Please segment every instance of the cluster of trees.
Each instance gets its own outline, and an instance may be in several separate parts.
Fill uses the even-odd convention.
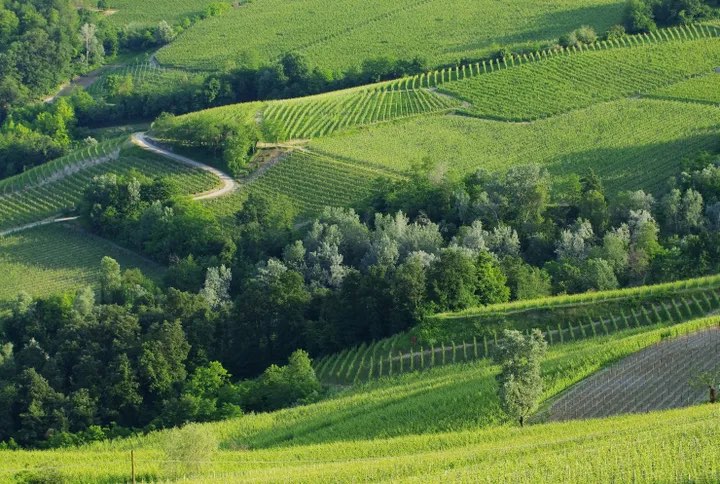
[[[0,120],[9,107],[49,92],[69,77],[74,71],[73,60],[77,59],[81,49],[79,36],[81,21],[76,8],[65,0],[34,0],[20,1],[2,0],[0,4]]]
[[[4,321],[0,335],[0,442],[5,441],[7,446],[66,446],[128,434],[134,431],[179,425],[191,421],[211,421],[240,415],[245,411],[266,411],[319,398],[323,390],[315,377],[307,353],[299,351],[292,354],[286,367],[271,366],[258,378],[234,383],[228,372],[217,359],[224,326],[228,321],[208,297],[214,290],[211,276],[204,292],[197,294],[171,289],[163,291],[136,270],[122,271],[114,260],[106,257],[102,262],[100,292],[85,288],[72,295],[56,296],[35,300],[26,295],[19,296],[13,305],[12,316]]]
[[[654,31],[659,27],[665,27],[674,25],[691,23],[703,19],[717,16],[720,3],[716,0],[628,0],[626,5],[625,20],[627,29],[633,33]]]

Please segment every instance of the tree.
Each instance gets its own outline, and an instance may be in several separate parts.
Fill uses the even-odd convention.
[[[92,56],[94,62],[101,60],[104,54],[104,49],[102,43],[100,43],[97,37],[97,28],[95,24],[85,23],[80,30],[80,36],[85,48],[85,62],[88,67]]]
[[[101,298],[104,303],[110,303],[114,301],[117,294],[121,287],[122,277],[119,263],[113,259],[105,255],[101,261],[101,272],[100,276]]]
[[[499,386],[499,394],[502,408],[512,418],[518,420],[523,427],[526,417],[536,410],[543,390],[543,384],[541,374],[541,364],[547,349],[547,344],[540,330],[534,329],[527,337],[517,330],[505,330],[498,348],[497,359],[502,368],[497,378]]]
[[[216,310],[226,304],[230,303],[230,286],[232,279],[232,272],[222,264],[220,267],[212,267],[208,269],[204,286],[200,293],[205,299],[211,308]]]

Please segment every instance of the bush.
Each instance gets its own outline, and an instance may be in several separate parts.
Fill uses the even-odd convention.
[[[172,433],[168,439],[165,448],[165,454],[168,467],[168,473],[175,478],[187,475],[200,474],[211,461],[218,448],[218,440],[199,425],[189,425]]]
[[[604,36],[604,40],[611,41],[619,39],[626,35],[626,28],[622,25],[614,25],[606,32]]]

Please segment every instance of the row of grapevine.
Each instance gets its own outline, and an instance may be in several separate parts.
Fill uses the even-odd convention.
[[[123,175],[136,171],[150,177],[169,177],[170,184],[177,187],[180,193],[189,194],[203,192],[216,186],[218,181],[213,175],[197,168],[190,167],[155,157],[139,157],[124,155],[114,161],[86,166],[82,164],[71,165],[65,176],[53,178],[46,182],[28,186],[22,190],[0,195],[0,230],[42,220],[67,210],[73,210],[82,197],[85,189],[95,176],[111,173]],[[79,165],[82,169],[73,169]]]
[[[620,48],[643,46],[659,43],[720,37],[720,28],[704,24],[692,24],[660,29],[654,32],[623,36],[617,39],[607,40],[599,40],[594,43],[568,47],[559,46],[554,48],[541,50],[527,54],[510,54],[504,57],[479,62],[464,64],[432,71],[407,78],[397,82],[402,82],[411,88],[436,87],[451,82],[464,80],[481,74],[485,74],[525,64],[551,59],[555,57]]]
[[[293,152],[248,185],[249,190],[272,197],[282,196],[287,197],[303,211],[309,213],[317,212],[326,206],[350,206],[371,194],[375,187],[374,180],[386,177],[395,177],[395,175],[366,166],[338,160],[307,151],[297,151]]]
[[[617,414],[642,412],[687,406],[707,401],[707,387],[693,384],[694,379],[703,372],[716,371],[720,366],[720,327],[714,327],[675,339],[666,340],[632,355],[615,365],[594,375],[573,387],[550,406],[546,416],[551,420],[561,420],[599,418]]]
[[[323,136],[355,126],[366,125],[417,115],[444,111],[459,106],[459,102],[447,96],[442,96],[425,89],[397,88],[394,84],[361,91],[356,90],[348,93],[336,93],[295,100],[272,102],[263,113],[263,124],[269,141],[278,141],[292,139],[303,139]]]
[[[0,181],[0,194],[4,195],[30,188],[36,188],[55,181],[101,163],[116,159],[122,146],[126,140],[125,136],[74,151],[68,155],[30,169],[23,173]]]
[[[339,371],[328,370],[322,363],[326,363],[332,359],[320,360],[316,366],[320,378],[327,383],[346,385],[375,378],[463,362],[492,357],[499,340],[499,333],[495,330],[491,336],[473,337],[471,341],[430,344],[409,351],[385,351],[377,345],[363,346],[354,348],[336,356],[334,362]],[[609,335],[624,330],[655,325],[677,324],[694,319],[720,309],[720,296],[716,288],[696,294],[673,297],[667,301],[654,304],[641,304],[627,311],[623,310],[606,318],[569,323],[564,327],[557,325],[548,325],[542,328],[547,342],[552,345]]]

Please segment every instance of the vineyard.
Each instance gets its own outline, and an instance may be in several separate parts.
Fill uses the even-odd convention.
[[[387,0],[341,0],[332,2],[332,9],[326,0],[312,0],[301,2],[288,2],[281,0],[265,0],[258,2],[251,2],[220,17],[203,21],[159,52],[158,59],[162,64],[196,70],[216,70],[245,56],[255,55],[264,61],[270,61],[287,52],[299,52],[307,57],[312,67],[317,66],[327,71],[344,72],[369,60],[385,57],[392,59],[424,58],[432,66],[458,63],[458,59],[482,57],[495,52],[499,42],[513,48],[533,47],[555,39],[580,25],[592,25],[600,32],[621,21],[622,5],[610,0],[558,0],[551,3],[531,0],[511,8],[490,0],[414,0],[400,4]]]
[[[113,13],[108,17],[111,23],[119,27],[127,25],[132,27],[143,26],[153,26],[164,20],[171,24],[179,22],[185,18],[199,15],[203,13],[206,7],[217,0],[154,0],[150,2],[139,2],[135,0],[111,0],[106,2]],[[96,7],[96,2],[88,1],[91,7]]]
[[[17,295],[21,291],[25,291],[34,296],[43,296],[76,289],[83,285],[96,285],[102,257],[107,255],[116,259],[125,268],[140,268],[146,275],[158,279],[162,274],[162,268],[130,252],[124,250],[104,240],[74,229],[61,226],[45,226],[0,238],[0,272],[3,276],[3,281],[0,285],[0,306]]]
[[[626,413],[635,413],[683,407],[706,402],[708,398],[708,387],[694,384],[694,380],[702,373],[720,370],[720,328],[716,327],[663,342],[629,356],[618,363],[591,376],[566,392],[550,406],[544,417],[550,420],[565,420],[597,418]]]
[[[347,391],[317,404],[265,414],[258,414],[197,427],[217,438],[221,449],[213,454],[193,478],[203,482],[227,480],[333,482],[340,480],[389,479],[393,480],[452,475],[477,480],[478,476],[493,483],[513,475],[533,481],[549,481],[584,476],[623,481],[641,471],[647,479],[671,480],[680,476],[713,479],[719,463],[714,436],[719,429],[717,408],[705,406],[662,413],[615,418],[611,420],[535,425],[523,428],[492,425],[501,421],[495,390],[496,367],[483,361],[388,378]],[[129,450],[134,449],[138,479],[155,480],[171,477],[172,466],[162,448],[178,429],[131,439],[99,443],[84,447],[40,452],[0,451],[0,479],[10,478],[25,469],[55,468],[59,474],[75,482],[126,480],[129,472]],[[547,376],[545,398],[550,398],[600,368],[675,335],[679,336],[719,324],[716,318],[688,323],[668,329],[632,330],[605,337],[552,347],[543,368]],[[679,451],[688,452],[685,459],[662,459]],[[640,464],[650,458],[658,460],[652,468]]]
[[[200,193],[217,186],[218,180],[212,175],[202,170],[175,163],[159,156],[152,155],[136,148],[127,149],[121,153],[118,145],[112,153],[105,154],[104,148],[98,148],[96,152],[90,151],[38,167],[23,174],[0,182],[0,190],[7,187],[8,191],[0,196],[0,230],[39,221],[65,211],[72,210],[81,199],[84,190],[91,182],[94,177],[111,173],[119,175],[126,175],[137,172],[149,177],[165,177],[180,193],[187,194]],[[96,156],[100,157],[85,158],[84,156]]]
[[[348,385],[377,378],[492,357],[497,346],[500,330],[505,326],[527,331],[536,327],[543,330],[546,340],[550,345],[608,336],[618,332],[646,327],[679,324],[720,310],[720,297],[717,278],[692,280],[652,287],[645,290],[614,297],[612,292],[587,301],[574,297],[549,298],[545,301],[556,301],[516,311],[489,306],[488,314],[481,319],[465,318],[454,320],[431,318],[414,331],[414,337],[402,334],[368,345],[364,344],[318,360],[314,365],[319,378],[326,383]]]
[[[443,85],[441,91],[461,98],[474,106],[467,111],[474,115],[491,119],[522,121],[548,117],[575,109],[583,108],[597,103],[649,92],[683,80],[694,75],[711,72],[720,62],[720,44],[715,37],[716,33],[701,30],[697,37],[705,35],[713,37],[694,40],[644,40],[628,47],[593,50],[555,56],[535,62],[526,63],[507,69]]]
[[[562,184],[570,174],[581,174],[592,168],[604,181],[609,192],[641,188],[651,192],[661,190],[668,178],[680,172],[683,158],[691,157],[702,151],[711,151],[720,147],[717,129],[720,118],[720,108],[708,105],[660,100],[627,99],[597,105],[555,117],[530,123],[510,123],[450,115],[425,117],[399,121],[313,140],[308,147],[332,156],[366,161],[394,170],[407,172],[425,160],[431,160],[451,176],[461,176],[481,168],[494,172],[502,172],[513,166],[531,162],[545,165],[556,183]]]
[[[658,98],[696,102],[707,103],[716,105],[720,105],[720,72],[714,71],[712,73],[690,79],[652,92],[649,96]]]
[[[304,213],[318,213],[326,206],[352,206],[371,194],[375,187],[374,180],[381,178],[398,177],[392,173],[347,161],[342,161],[307,151],[293,151],[248,186],[249,191],[272,197],[282,196],[287,197]]]
[[[297,100],[271,102],[263,113],[264,123],[268,132],[272,133],[273,138],[266,141],[277,141],[291,139],[304,139],[325,136],[340,130],[356,126],[367,125],[399,118],[444,111],[460,105],[455,99],[439,95],[426,89],[416,89],[408,88],[406,79],[403,83],[386,84],[374,89],[316,96]]]
[[[108,88],[108,76],[119,76],[124,79],[129,77],[132,81],[133,89],[147,94],[152,93],[162,93],[167,92],[170,87],[186,84],[190,84],[198,87],[202,85],[203,80],[203,76],[176,69],[169,69],[157,66],[148,62],[138,62],[138,63],[120,68],[110,70],[97,81],[87,88],[87,92],[95,97],[104,97],[109,95]]]

